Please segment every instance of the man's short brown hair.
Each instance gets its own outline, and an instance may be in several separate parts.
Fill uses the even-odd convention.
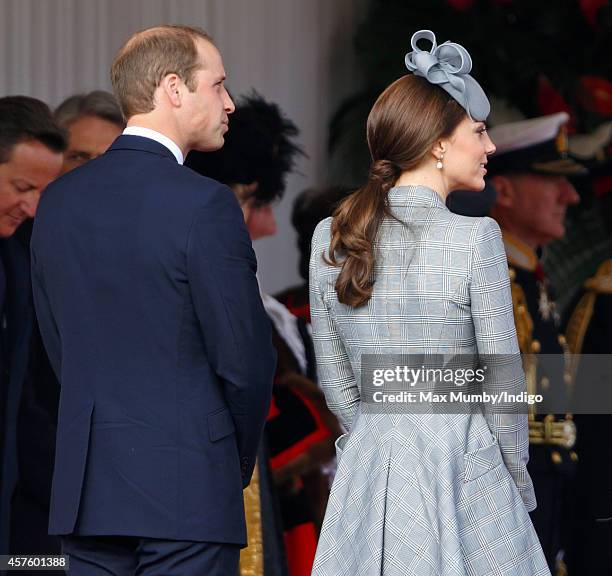
[[[8,162],[11,156],[14,147],[21,142],[34,140],[41,143],[50,150],[57,153],[65,152],[67,145],[67,139],[65,131],[54,122],[51,111],[45,103],[37,99],[26,96],[7,96],[0,98],[0,164]]]
[[[56,109],[54,113],[54,120],[61,127],[66,130],[75,122],[83,117],[92,116],[114,124],[122,130],[125,128],[125,122],[117,101],[114,95],[108,92],[100,90],[96,90],[85,94],[76,94],[65,99]]]
[[[146,113],[154,110],[154,92],[166,75],[173,73],[178,75],[191,92],[196,89],[195,73],[200,67],[196,41],[200,38],[212,43],[211,37],[201,29],[196,27],[164,25],[144,30],[133,35],[118,52],[111,67],[111,82],[126,120],[136,114]]]

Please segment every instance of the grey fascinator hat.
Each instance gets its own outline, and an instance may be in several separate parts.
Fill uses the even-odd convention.
[[[435,35],[431,30],[420,30],[413,35],[411,41],[412,52],[405,55],[405,63],[408,70],[418,76],[426,78],[430,83],[438,85],[454,98],[466,111],[473,120],[480,121],[485,121],[490,111],[490,104],[481,86],[469,74],[472,67],[472,60],[466,49],[461,45],[448,41],[438,46]],[[432,44],[430,51],[422,50],[417,46],[418,40],[428,39]]]

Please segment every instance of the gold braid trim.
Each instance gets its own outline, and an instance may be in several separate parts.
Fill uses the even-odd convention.
[[[240,576],[263,576],[264,569],[263,560],[263,542],[261,508],[260,489],[258,464],[256,464],[250,484],[243,492],[247,530],[247,547],[241,550],[239,569]]]
[[[594,291],[589,290],[581,297],[572,314],[567,327],[566,334],[566,338],[569,349],[572,354],[580,354],[582,350],[584,339],[593,314],[595,302],[597,295]]]
[[[568,569],[566,563],[561,559],[560,559],[556,561],[555,568],[555,576],[568,576]]]
[[[597,293],[608,294],[612,294],[612,259],[608,259],[600,265],[595,275],[586,281],[584,285],[587,290]]]
[[[511,284],[511,290],[514,318],[520,352],[521,352],[527,392],[534,395],[537,391],[537,357],[534,353],[533,346],[534,342],[533,337],[534,326],[532,317],[528,309],[525,293],[522,287],[515,281],[516,273],[514,269],[510,266],[509,273]],[[536,414],[535,405],[529,405],[529,413],[530,421],[534,419]]]
[[[603,262],[599,267],[595,275],[587,280],[584,285],[586,291],[581,298],[575,308],[568,323],[566,337],[568,347],[573,357],[571,371],[575,376],[578,366],[578,355],[582,352],[585,336],[591,321],[594,311],[595,302],[598,294],[612,293],[612,258]]]
[[[523,288],[515,280],[515,271],[510,267],[511,291],[514,316],[516,329],[520,352],[523,354],[532,354],[531,344],[532,345],[534,327],[532,318],[527,307],[526,297]]]

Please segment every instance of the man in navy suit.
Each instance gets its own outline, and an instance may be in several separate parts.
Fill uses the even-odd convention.
[[[31,299],[29,255],[28,220],[33,217],[42,191],[60,173],[66,142],[65,135],[53,120],[51,109],[42,101],[26,96],[7,96],[0,99],[0,318],[1,331],[0,338],[0,555],[15,551],[8,548],[10,501],[17,477],[18,409],[24,376],[27,367],[33,314]]]
[[[63,549],[69,555],[71,574],[230,575],[237,572],[239,548],[246,543],[242,490],[249,482],[270,400],[275,361],[269,322],[263,308],[255,275],[256,261],[238,204],[231,190],[180,165],[188,151],[220,149],[234,105],[224,87],[225,74],[220,54],[204,31],[186,27],[162,26],[140,32],[129,39],[113,61],[111,77],[128,126],[105,154],[60,178],[48,188],[39,205],[32,238],[32,274],[35,303],[45,347],[61,385],[56,454],[50,513],[50,532],[62,535]]]

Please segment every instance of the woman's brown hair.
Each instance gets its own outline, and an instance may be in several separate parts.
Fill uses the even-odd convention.
[[[386,217],[394,218],[389,209],[387,193],[403,172],[414,169],[424,162],[438,139],[450,136],[457,126],[466,116],[464,109],[440,87],[430,84],[426,79],[413,75],[407,75],[400,78],[387,87],[374,104],[367,121],[367,138],[372,160],[367,183],[344,200],[336,210],[331,227],[331,238],[328,263],[342,268],[335,285],[339,301],[353,307],[365,304],[372,295],[374,280],[374,243],[382,220]]]

